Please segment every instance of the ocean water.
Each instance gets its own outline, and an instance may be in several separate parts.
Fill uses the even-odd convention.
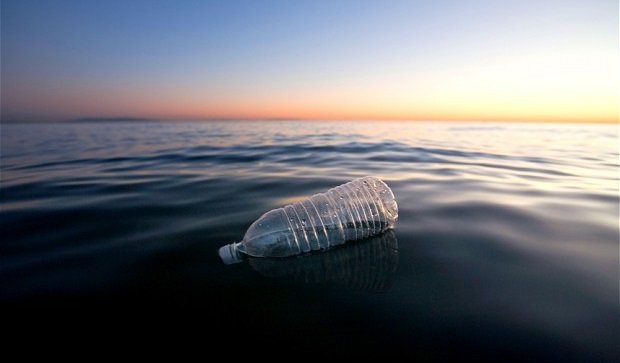
[[[585,125],[387,122],[131,122],[2,124],[0,158],[0,299],[4,311],[46,308],[78,310],[153,309],[160,311],[195,310],[194,317],[211,330],[248,345],[244,338],[305,351],[318,348],[326,356],[383,352],[428,360],[469,355],[480,358],[506,357],[539,361],[617,361],[619,357],[619,150],[617,125]],[[401,215],[393,232],[327,252],[287,259],[250,259],[226,267],[217,256],[218,247],[241,239],[247,227],[265,212],[365,175],[380,176],[394,191]]]

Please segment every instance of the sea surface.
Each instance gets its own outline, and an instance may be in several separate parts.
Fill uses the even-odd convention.
[[[532,361],[618,361],[620,336],[619,277],[619,158],[618,125],[384,122],[314,122],[302,121],[132,122],[1,124],[0,163],[0,300],[3,312],[26,309],[90,310],[94,314],[115,309],[158,310],[157,317],[173,311],[193,311],[202,328],[221,334],[243,346],[263,340],[265,349],[296,348],[298,352],[318,350],[327,357],[383,352],[420,361],[462,357],[522,359]],[[236,265],[223,265],[217,253],[219,246],[242,239],[246,228],[263,213],[365,175],[379,176],[393,189],[401,214],[393,232],[327,252],[286,259],[247,259]]]

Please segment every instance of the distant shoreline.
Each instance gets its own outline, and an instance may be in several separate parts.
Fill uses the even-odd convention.
[[[64,121],[65,122],[81,123],[102,122],[146,122],[165,121],[165,120],[145,118],[131,117],[115,117],[111,118],[93,117],[89,117],[85,118],[80,118]]]

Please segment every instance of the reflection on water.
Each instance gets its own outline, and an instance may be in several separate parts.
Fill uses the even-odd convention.
[[[306,283],[335,283],[356,290],[381,292],[389,290],[399,262],[398,243],[394,231],[390,230],[380,235],[363,241],[350,242],[341,247],[330,251],[283,259],[272,259],[249,257],[249,264],[263,276],[277,278],[287,277]]]

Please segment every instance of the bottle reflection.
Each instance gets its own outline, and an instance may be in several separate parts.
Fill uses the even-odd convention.
[[[397,240],[394,231],[390,230],[382,234],[367,240],[352,242],[344,246],[330,251],[291,258],[281,259],[274,259],[249,257],[249,264],[262,275],[268,277],[287,277],[307,283],[336,283],[356,290],[373,291],[387,291],[391,286],[392,280],[398,267],[399,256]]]

